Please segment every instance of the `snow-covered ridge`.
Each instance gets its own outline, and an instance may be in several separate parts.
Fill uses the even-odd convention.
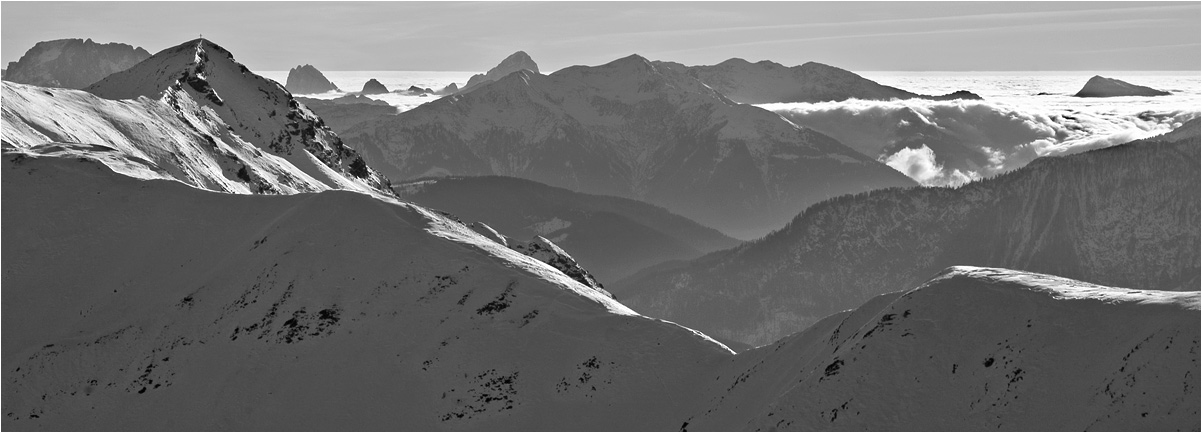
[[[912,290],[881,296],[852,312],[839,313],[780,343],[735,356],[701,333],[637,314],[604,295],[455,221],[418,206],[340,191],[282,196],[222,195],[169,182],[128,178],[85,159],[6,154],[0,170],[4,201],[23,204],[6,209],[4,242],[5,267],[3,409],[6,426],[19,430],[134,429],[260,430],[277,429],[564,430],[668,430],[835,429],[848,430],[1115,429],[1154,430],[1197,429],[1197,383],[1180,380],[1198,375],[1198,295],[1116,289],[1008,270],[956,267]]]
[[[831,316],[803,332],[737,357],[712,386],[709,401],[687,420],[687,429],[704,430],[1017,430],[1197,430],[1199,423],[1199,293],[1138,290],[1100,286],[1053,276],[1002,269],[959,266],[947,269],[915,289],[878,296],[857,309]]]
[[[212,193],[169,182],[136,180],[86,160],[4,155],[2,191],[6,203],[5,224],[22,230],[4,232],[4,423],[22,429],[225,429],[388,428],[493,430],[546,428],[663,429],[689,405],[664,403],[697,394],[691,371],[730,356],[729,350],[690,330],[635,314],[600,291],[582,285],[549,266],[496,243],[454,221],[417,206],[340,191],[282,196],[246,196]]]
[[[278,83],[255,74],[233,59],[233,55],[219,46],[205,39],[197,39],[163,50],[128,70],[111,75],[84,90],[106,99],[121,100],[143,97],[157,99],[174,106],[181,95],[186,94],[199,105],[211,111],[224,122],[232,134],[260,149],[285,159],[303,172],[331,188],[369,190],[378,194],[391,195],[387,180],[364,162],[354,150],[346,146],[316,115],[292,98],[291,94]]]

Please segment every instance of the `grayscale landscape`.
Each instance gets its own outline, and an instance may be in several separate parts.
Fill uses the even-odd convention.
[[[0,283],[3,377],[0,428],[7,431],[1195,431],[1202,429],[1202,229],[1202,4],[1191,2],[4,2],[2,8]]]

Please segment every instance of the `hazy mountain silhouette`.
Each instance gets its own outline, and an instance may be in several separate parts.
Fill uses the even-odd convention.
[[[3,79],[8,81],[45,87],[54,87],[74,89],[82,89],[113,73],[125,70],[151,56],[148,52],[142,48],[120,43],[97,44],[90,39],[63,39],[40,42],[30,49],[17,62],[10,62],[5,70]]]
[[[331,91],[339,91],[338,87],[325,77],[321,72],[311,65],[306,64],[302,66],[298,66],[289,70],[285,86],[291,93],[298,94],[312,94],[323,93]]]
[[[762,239],[686,262],[659,265],[607,286],[622,302],[642,312],[728,339],[760,346],[801,330],[830,314],[856,306],[875,295],[917,284],[939,270],[952,265],[996,266],[1058,275],[1109,285],[1167,290],[1197,290],[1199,270],[1199,161],[1198,119],[1182,127],[1179,141],[1165,142],[1150,139],[1066,157],[1038,159],[1020,170],[955,189],[929,188],[894,189],[844,196],[812,206],[782,229]]]
[[[1082,89],[1073,96],[1080,97],[1110,97],[1133,96],[1166,96],[1171,94],[1171,93],[1144,86],[1137,85],[1116,79],[1103,77],[1095,75],[1089,79]]]
[[[779,227],[811,203],[843,194],[915,183],[904,175],[817,132],[796,126],[766,110],[733,102],[694,79],[634,55],[597,67],[573,66],[546,76],[523,70],[471,91],[436,100],[399,115],[374,119],[351,127],[342,136],[388,176],[397,180],[439,175],[501,175],[518,177],[587,193],[619,196],[644,200],[739,238],[753,238]]]

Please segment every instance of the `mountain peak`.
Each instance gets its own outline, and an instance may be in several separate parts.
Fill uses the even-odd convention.
[[[1089,79],[1083,88],[1073,96],[1082,97],[1109,97],[1132,96],[1166,96],[1171,94],[1171,93],[1148,87],[1134,84],[1112,78],[1103,77],[1098,74]]]
[[[473,75],[458,93],[464,93],[483,84],[490,82],[497,81],[515,72],[527,70],[537,74],[539,71],[537,64],[532,60],[528,54],[523,51],[517,51],[504,59],[496,66],[490,69],[487,73]]]

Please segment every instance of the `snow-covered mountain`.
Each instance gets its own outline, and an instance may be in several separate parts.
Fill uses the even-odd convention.
[[[7,150],[2,165],[3,233],[3,411],[6,428],[17,430],[658,430],[842,429],[1193,430],[1198,429],[1199,295],[1100,287],[1060,278],[995,269],[952,268],[914,290],[879,297],[852,312],[840,313],[777,344],[736,356],[702,335],[670,323],[639,316],[607,296],[433,211],[389,199],[338,191],[280,196],[217,194],[166,181],[144,181],[116,174],[91,158],[19,155]]]
[[[1151,96],[1166,96],[1172,94],[1168,92],[1130,83],[1116,79],[1103,77],[1095,75],[1088,80],[1081,90],[1077,92],[1074,96],[1081,97],[1096,97]]]
[[[964,90],[938,96],[922,95],[880,84],[843,69],[815,62],[789,67],[767,60],[754,63],[738,58],[732,58],[716,65],[687,66],[672,62],[656,62],[656,64],[681,71],[699,80],[734,101],[749,104],[800,102],[840,101],[853,98],[871,100],[910,99],[915,98],[941,100],[966,99],[982,99],[977,95]]]
[[[202,38],[161,51],[133,68],[112,75],[82,91],[40,88],[4,82],[3,139],[6,147],[32,148],[49,142],[111,147],[129,159],[149,161],[168,177],[205,189],[239,193],[281,193],[314,192],[332,188],[391,195],[387,180],[369,166],[315,115],[297,102],[280,84],[253,74],[220,47]]]
[[[466,92],[487,83],[497,81],[515,72],[526,70],[538,74],[539,70],[537,65],[529,55],[523,51],[518,51],[503,59],[499,64],[483,74],[478,74],[471,76],[463,88],[451,88],[454,84],[449,85],[444,91],[449,93]]]
[[[523,179],[495,176],[477,177],[455,177],[421,180],[394,186],[401,198],[426,207],[447,211],[466,221],[482,221],[503,233],[519,239],[532,239],[537,236],[548,238],[570,252],[572,256],[604,283],[611,283],[636,271],[665,261],[691,259],[706,253],[735,246],[739,241],[659,207],[635,200],[616,197],[584,194]]]
[[[727,358],[731,352],[708,338],[670,323],[639,316],[604,293],[581,284],[549,266],[496,243],[439,214],[414,205],[342,191],[282,196],[258,196],[212,193],[173,182],[140,180],[116,174],[91,159],[6,154],[2,165],[3,212],[3,408],[5,428],[21,430],[634,430],[674,428],[701,387],[694,373]]]
[[[780,226],[810,204],[839,195],[887,187],[916,185],[906,176],[819,133],[796,126],[769,111],[731,101],[695,79],[633,55],[598,67],[572,66],[546,76],[522,70],[471,91],[436,100],[393,117],[383,117],[356,125],[341,136],[391,179],[401,180],[440,175],[500,175],[518,177],[592,194],[614,195],[647,201],[738,238],[754,238]]]
[[[652,267],[606,287],[635,310],[695,328],[719,338],[761,346],[802,329],[835,312],[854,307],[876,295],[917,284],[939,270],[952,265],[994,266],[1047,273],[1109,285],[1166,290],[1198,290],[1200,269],[1199,194],[1199,121],[1195,119],[1171,136],[1178,141],[1162,142],[1154,138],[1066,157],[1041,158],[1014,172],[961,187],[896,189],[845,196],[812,206],[782,229],[762,239],[690,261]]]
[[[681,425],[681,430],[706,431],[772,430],[815,431],[1188,431],[1199,430],[1199,291],[1177,293],[1104,287],[1052,276],[989,268],[955,267],[943,271],[914,290],[877,296],[857,309],[838,313],[773,345],[740,354],[712,382],[709,401]]]
[[[75,89],[82,89],[113,73],[127,69],[149,57],[150,53],[142,48],[120,43],[97,44],[90,39],[64,39],[40,42],[30,49],[17,62],[10,62],[5,70],[3,79],[8,81],[45,87],[53,87]]]
[[[329,80],[317,69],[313,65],[306,64],[295,67],[289,70],[285,87],[290,92],[298,94],[311,94],[322,93],[332,91],[339,91],[338,87]]]

